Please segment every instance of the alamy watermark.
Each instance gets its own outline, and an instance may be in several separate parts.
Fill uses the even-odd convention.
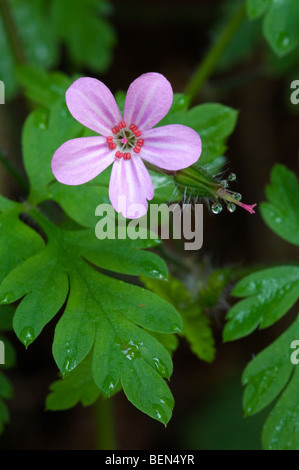
[[[5,104],[5,87],[4,82],[0,80],[0,104]]]
[[[5,363],[5,347],[4,342],[0,340],[0,365],[4,365]]]
[[[126,197],[120,197],[118,207],[121,208],[123,213],[130,214],[132,219],[129,221],[119,213],[116,221],[116,214],[113,208],[110,204],[101,204],[96,208],[95,215],[101,217],[97,223],[95,229],[96,237],[101,240],[106,239],[124,239],[128,238],[132,240],[141,239],[155,239],[159,237],[161,239],[184,239],[184,250],[199,250],[203,244],[203,204],[183,204],[182,207],[177,204],[173,204],[169,206],[166,204],[151,204],[146,214],[142,217],[138,217],[139,214],[144,214],[145,211],[143,206],[139,204],[130,205],[126,211]]]
[[[290,357],[291,362],[295,365],[299,364],[299,340],[293,340],[290,346],[291,349],[294,349]]]
[[[290,86],[291,89],[295,89],[294,90],[291,94],[290,99],[292,104],[296,105],[299,104],[299,80],[293,80]]]

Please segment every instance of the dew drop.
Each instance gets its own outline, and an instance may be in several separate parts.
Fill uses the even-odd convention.
[[[227,206],[227,210],[232,213],[236,210],[236,205],[233,203],[228,203]]]
[[[232,197],[238,201],[241,201],[242,199],[242,195],[239,193],[233,193]]]
[[[25,345],[26,349],[35,339],[34,329],[31,327],[24,327],[20,334],[20,338],[21,342]]]
[[[6,304],[10,303],[14,300],[14,296],[15,297],[13,292],[8,292],[0,296],[0,304]]]
[[[227,188],[229,187],[229,184],[227,180],[222,180],[221,183],[222,188],[226,189]]]
[[[218,214],[222,212],[223,208],[221,204],[219,203],[214,203],[211,207],[211,209],[214,214]]]
[[[154,413],[157,419],[165,424],[168,420],[166,415],[161,405],[157,404],[154,404],[153,407]]]
[[[289,33],[283,32],[282,31],[279,35],[276,43],[278,48],[284,51],[288,50],[290,43],[290,38],[288,34]]]
[[[237,178],[235,173],[230,173],[228,176],[228,181],[232,182],[236,181],[236,177]]]
[[[65,372],[69,372],[74,369],[77,365],[77,361],[73,358],[69,356],[66,356],[63,366],[64,373]]]
[[[102,389],[104,393],[108,396],[112,395],[111,394],[114,390],[116,386],[116,382],[115,381],[112,377],[108,375],[105,380],[102,386]]]
[[[173,324],[172,327],[171,326],[173,332],[176,333],[181,333],[182,331],[182,330],[177,324]]]
[[[158,373],[163,377],[167,377],[169,375],[167,369],[165,365],[159,358],[155,357],[154,359],[153,357],[153,361]]]

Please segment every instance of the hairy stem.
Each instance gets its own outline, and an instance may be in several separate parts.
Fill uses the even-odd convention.
[[[9,4],[7,0],[0,0],[0,11],[4,25],[11,48],[15,61],[19,64],[25,64],[26,60],[23,52],[23,48],[21,43],[16,25],[13,17],[11,11]]]
[[[96,446],[97,450],[117,450],[116,439],[115,441],[114,423],[112,406],[111,399],[100,397],[99,398],[94,405],[94,413],[96,429]]]
[[[225,26],[219,35],[214,45],[212,46],[203,60],[198,66],[186,87],[185,91],[190,97],[192,102],[193,102],[201,90],[203,85],[212,74],[220,59],[223,53],[229,44],[232,38],[239,28],[246,16],[246,7],[244,1],[240,7]]]

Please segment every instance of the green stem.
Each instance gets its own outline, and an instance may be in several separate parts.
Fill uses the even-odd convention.
[[[29,186],[27,182],[22,176],[16,169],[9,161],[7,158],[5,158],[0,152],[0,161],[2,164],[6,169],[12,176],[22,189],[26,192],[28,192],[29,188]]]
[[[197,68],[186,87],[185,91],[190,97],[192,102],[198,95],[207,79],[210,77],[218,63],[223,53],[229,44],[232,38],[239,28],[246,16],[246,7],[244,1],[240,7],[225,26],[214,45],[211,48]]]
[[[96,446],[97,450],[117,450],[117,447],[115,439],[114,426],[113,412],[112,407],[111,398],[107,398],[99,397],[94,406],[94,413],[96,428]]]
[[[10,43],[13,55],[17,64],[25,64],[26,60],[23,52],[23,48],[20,40],[18,32],[9,4],[7,0],[0,0],[0,11],[3,21],[7,36]]]

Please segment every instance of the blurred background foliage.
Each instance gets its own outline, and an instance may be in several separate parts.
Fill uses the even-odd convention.
[[[20,187],[6,169],[11,161],[22,179],[24,175],[20,144],[21,130],[26,116],[38,103],[47,108],[55,99],[60,98],[72,79],[79,75],[94,76],[105,82],[113,92],[124,90],[141,73],[155,71],[165,74],[178,94],[184,90],[209,49],[239,7],[240,1],[202,0],[146,0],[142,2],[135,0],[48,0],[1,0],[0,41],[0,78],[6,85],[6,105],[0,108],[1,193],[13,199],[23,198],[27,187]],[[167,261],[173,278],[169,292],[163,291],[163,296],[177,307],[190,334],[174,353],[174,373],[171,380],[171,387],[176,402],[173,417],[166,429],[131,406],[121,393],[111,399],[119,449],[261,449],[261,431],[268,409],[252,417],[243,418],[241,375],[248,362],[279,335],[290,323],[290,318],[282,318],[278,324],[231,343],[223,343],[222,336],[226,311],[236,302],[229,294],[236,281],[256,267],[289,262],[297,258],[295,247],[278,238],[264,223],[259,212],[253,217],[239,210],[233,215],[225,211],[216,217],[206,208],[204,219],[204,246],[198,253],[186,252],[174,241],[164,244],[161,254]],[[271,169],[275,163],[282,163],[298,174],[298,141],[299,108],[290,103],[290,81],[299,78],[299,46],[295,0],[286,0],[290,15],[285,18],[278,14],[274,1],[247,0],[248,14],[225,49],[211,77],[203,83],[199,94],[193,98],[194,103],[219,102],[235,109],[239,112],[236,128],[229,141],[225,170],[236,172],[238,180],[234,187],[250,202],[259,203],[265,199],[265,186],[269,181]],[[35,343],[26,351],[9,331],[11,310],[5,308],[5,325],[0,325],[16,348],[17,365],[8,372],[15,392],[9,403],[10,423],[0,441],[2,449],[88,449],[97,446],[97,419],[101,419],[101,409],[77,407],[67,411],[43,412],[49,384],[57,379],[57,370],[51,356],[51,341],[54,325],[50,323],[41,340]],[[201,313],[195,319],[206,338],[207,349],[201,351],[192,343],[193,309]],[[0,399],[0,413],[6,421],[2,400],[12,396],[10,387],[0,375],[5,394]],[[158,281],[147,280],[147,287],[159,293]],[[290,35],[276,36],[282,21]],[[16,361],[11,351],[10,367]],[[179,308],[182,292],[185,304]]]

